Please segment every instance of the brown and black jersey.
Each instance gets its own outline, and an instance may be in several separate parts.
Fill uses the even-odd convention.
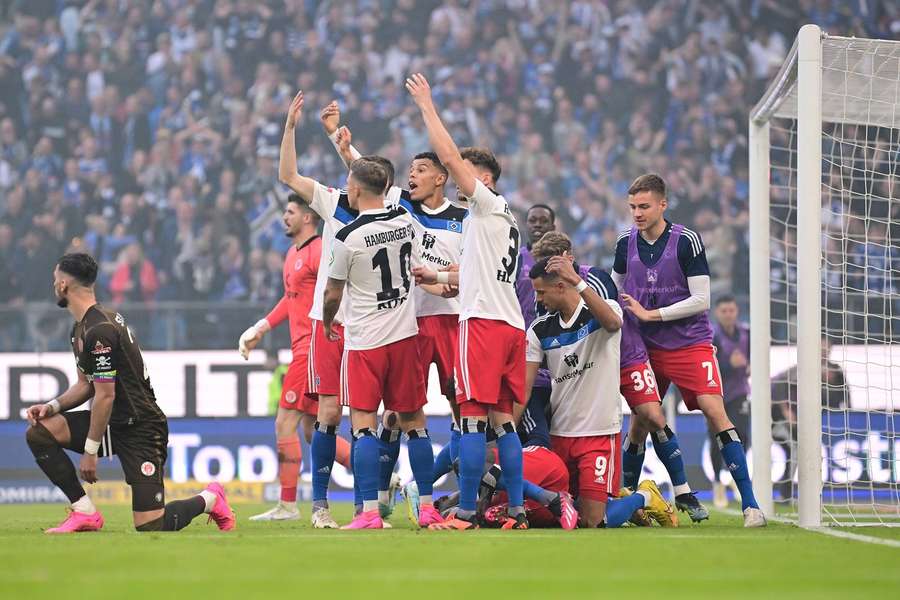
[[[137,340],[126,324],[122,315],[98,304],[89,308],[80,322],[74,324],[71,335],[72,348],[78,367],[91,382],[115,383],[115,395],[110,424],[130,424],[143,421],[164,421],[165,417],[157,403]]]

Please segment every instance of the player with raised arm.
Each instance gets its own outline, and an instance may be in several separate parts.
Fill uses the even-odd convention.
[[[52,483],[61,489],[71,503],[71,512],[62,524],[45,532],[50,533],[68,533],[100,530],[105,522],[79,481],[74,466],[63,449],[82,454],[79,470],[83,480],[88,483],[97,482],[97,457],[117,455],[132,493],[133,522],[137,531],[175,531],[184,528],[197,516],[206,512],[221,530],[232,530],[236,523],[221,484],[211,483],[198,495],[166,504],[163,477],[167,455],[168,429],[166,417],[158,405],[138,343],[122,315],[99,304],[93,290],[99,266],[88,254],[74,253],[62,256],[53,271],[53,286],[58,306],[67,309],[75,320],[70,337],[78,372],[77,382],[59,397],[47,403],[29,407],[26,413],[30,425],[25,437],[38,465]],[[90,410],[71,410],[92,399]]]
[[[523,504],[522,449],[513,420],[513,404],[525,404],[524,322],[515,291],[520,235],[516,221],[505,199],[493,190],[501,171],[494,154],[483,148],[458,149],[441,121],[432,101],[430,86],[420,73],[406,80],[406,86],[422,114],[433,150],[456,183],[461,199],[468,202],[468,214],[463,225],[462,253],[459,272],[437,272],[425,266],[417,271],[417,281],[457,284],[460,290],[460,326],[456,373],[462,432],[459,455],[460,508],[453,519],[431,528],[468,530],[477,528],[475,517],[478,488],[486,453],[486,431],[489,420],[498,436],[497,445],[510,503],[508,529],[524,529],[528,526]]]
[[[284,233],[294,241],[285,258],[283,272],[284,295],[268,315],[246,330],[239,339],[239,350],[245,361],[267,332],[287,320],[290,327],[292,360],[284,378],[275,423],[281,489],[279,504],[264,513],[250,517],[252,521],[293,520],[299,519],[299,511],[296,504],[298,480],[302,454],[297,428],[301,424],[307,443],[311,443],[313,427],[318,411],[317,401],[307,394],[311,324],[309,316],[321,257],[321,240],[317,232],[321,218],[297,194],[290,194],[283,215]],[[337,437],[337,461],[349,469],[350,445],[344,438]]]
[[[552,448],[567,466],[579,513],[585,527],[619,527],[636,511],[644,507],[662,526],[677,526],[677,518],[653,482],[648,480],[641,483],[636,494],[616,499],[620,488],[619,443],[622,424],[621,397],[618,391],[622,309],[607,291],[612,284],[605,272],[595,268],[590,269],[590,276],[586,282],[574,268],[571,256],[556,256],[539,260],[530,271],[537,299],[550,312],[534,321],[527,334],[527,387],[533,384],[540,366],[545,360],[552,378],[550,431]]]
[[[698,522],[708,518],[708,512],[696,498],[688,484],[680,446],[677,437],[667,424],[644,342],[640,336],[636,320],[631,314],[626,312],[623,316],[622,335],[620,350],[620,390],[633,413],[632,426],[649,430],[657,455],[667,470],[674,487],[676,507],[687,512],[693,521]],[[636,489],[640,478],[644,449],[644,443],[630,443],[627,435],[623,463],[623,486],[631,490]],[[572,253],[572,246],[569,237],[559,232],[548,232],[533,245],[533,252],[536,257],[558,256]],[[619,296],[615,284],[606,272],[584,265],[579,265],[579,274],[599,290],[605,293],[605,298],[615,299]],[[635,457],[640,457],[641,464],[635,465]],[[640,425],[633,422],[640,420]]]
[[[628,203],[635,224],[617,243],[613,275],[619,288],[624,308],[635,317],[641,337],[646,345],[661,397],[672,382],[677,386],[688,409],[702,411],[711,430],[715,431],[719,447],[741,493],[745,527],[765,527],[766,520],[755,499],[741,438],[724,409],[721,378],[712,342],[713,334],[708,317],[710,298],[709,270],[703,245],[699,235],[681,225],[671,223],[663,217],[667,206],[665,182],[658,174],[646,174],[637,178],[628,189]],[[624,462],[631,462],[628,470],[640,473],[643,457],[638,451],[649,432],[637,418],[629,433],[629,444],[626,448]]]
[[[376,529],[384,527],[378,505],[379,449],[375,434],[378,408],[383,401],[386,408],[397,412],[402,430],[406,433],[411,467],[422,495],[417,524],[424,527],[443,521],[431,502],[433,453],[422,408],[426,402],[424,377],[421,369],[408,367],[418,361],[417,329],[412,284],[411,264],[419,263],[421,251],[410,214],[402,207],[388,208],[383,204],[388,172],[378,163],[364,156],[351,163],[347,184],[347,195],[351,206],[360,212],[358,218],[336,232],[330,262],[330,270],[323,301],[323,328],[328,339],[338,339],[333,327],[346,286],[350,302],[346,311],[346,343],[341,369],[341,399],[351,407],[351,420],[356,446],[354,450],[354,473],[363,499],[363,510],[344,529]]]
[[[313,323],[310,337],[308,394],[318,400],[318,412],[310,446],[313,487],[313,508],[311,520],[315,528],[338,528],[330,513],[327,498],[328,487],[337,449],[337,431],[341,423],[342,408],[339,402],[341,357],[343,353],[343,310],[338,310],[332,329],[333,339],[326,337],[322,327],[322,301],[328,277],[328,263],[335,232],[355,219],[359,213],[350,205],[347,192],[326,186],[297,172],[295,129],[303,108],[303,94],[301,90],[294,98],[288,112],[281,146],[279,164],[279,180],[286,185],[323,219],[322,249],[310,317]]]

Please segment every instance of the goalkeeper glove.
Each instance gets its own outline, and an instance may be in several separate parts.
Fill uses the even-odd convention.
[[[251,349],[260,341],[263,335],[272,328],[266,319],[260,319],[257,323],[250,327],[242,333],[239,339],[239,344],[238,348],[242,357],[247,360]]]

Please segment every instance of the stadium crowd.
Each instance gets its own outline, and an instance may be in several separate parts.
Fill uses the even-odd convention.
[[[303,0],[160,0],[134,3],[115,0],[22,0],[0,7],[0,258],[0,303],[50,302],[49,269],[64,251],[82,250],[98,257],[100,297],[111,302],[197,301],[274,303],[281,295],[281,267],[288,241],[278,225],[285,193],[277,183],[276,170],[284,107],[296,89],[304,89],[308,107],[322,107],[335,98],[360,150],[387,155],[403,174],[412,155],[428,146],[427,135],[403,89],[403,78],[412,71],[427,72],[435,85],[435,96],[457,142],[493,147],[505,170],[499,186],[518,211],[538,201],[553,206],[586,263],[610,267],[617,232],[631,224],[623,199],[634,174],[655,170],[669,182],[671,216],[702,234],[710,264],[713,295],[747,293],[747,114],[783,59],[800,24],[811,21],[834,33],[891,39],[900,33],[900,9],[891,1],[802,0],[794,4],[768,0],[545,0],[362,0],[338,2]],[[297,134],[302,173],[342,186],[347,172],[323,133],[315,110],[308,110]],[[14,319],[3,319],[0,350],[25,349],[30,334]],[[220,338],[228,347],[235,336],[229,333]]]

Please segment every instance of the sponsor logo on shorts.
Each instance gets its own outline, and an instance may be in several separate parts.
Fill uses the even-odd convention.
[[[327,474],[331,472],[331,468],[328,466],[324,466],[320,468],[316,471],[319,473]]]
[[[141,471],[145,476],[150,477],[156,473],[156,467],[152,462],[146,461],[141,464]]]
[[[162,494],[161,492],[157,492],[154,497],[154,498],[157,503],[162,502]]]
[[[285,400],[286,402],[291,404],[295,403],[297,399],[297,395],[296,394],[293,390],[290,390],[286,392],[285,396]]]
[[[718,385],[715,380],[710,380],[708,383],[708,387],[712,388],[717,387],[718,387]]]

